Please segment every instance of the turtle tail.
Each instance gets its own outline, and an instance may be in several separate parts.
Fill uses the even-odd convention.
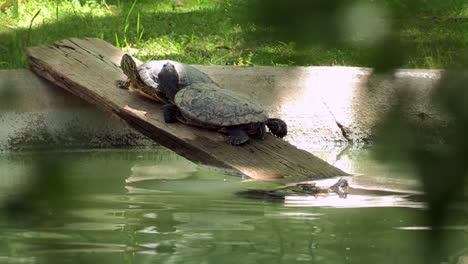
[[[282,138],[287,135],[287,125],[283,120],[274,118],[271,118],[266,121],[266,124],[272,134],[280,138]]]

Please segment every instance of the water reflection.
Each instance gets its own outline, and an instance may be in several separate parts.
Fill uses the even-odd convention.
[[[260,182],[245,182],[239,177],[224,174],[197,166],[170,152],[157,150],[88,151],[61,153],[73,161],[69,166],[67,176],[72,186],[72,203],[60,214],[48,214],[48,221],[32,226],[20,226],[0,220],[0,259],[6,262],[45,263],[285,263],[319,262],[326,263],[416,263],[423,260],[425,232],[417,227],[427,226],[422,213],[423,204],[406,193],[381,195],[349,194],[345,200],[333,194],[324,197],[304,196],[287,197],[284,201],[278,202],[242,198],[236,195],[237,191],[264,185]],[[26,179],[29,163],[24,161],[29,156],[12,154],[0,157],[0,169],[8,168],[17,180],[9,179],[8,175],[2,174],[3,197],[13,193]],[[450,225],[450,240],[454,242],[446,249],[447,259],[461,260],[468,245],[466,226],[466,208],[454,209],[457,221]],[[183,178],[175,170],[180,167]]]
[[[426,208],[426,204],[422,202],[412,201],[410,195],[385,195],[381,196],[363,195],[349,195],[344,199],[337,196],[318,197],[310,196],[287,196],[285,200],[285,206],[290,207],[323,207],[346,208],[354,208],[377,207],[395,207],[414,208],[421,209]]]

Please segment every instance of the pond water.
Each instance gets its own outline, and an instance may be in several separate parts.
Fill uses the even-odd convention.
[[[208,167],[198,166],[163,148],[154,149],[49,151],[45,152],[10,152],[0,154],[0,203],[4,209],[0,224],[0,263],[399,263],[427,263],[427,244],[430,234],[427,226],[425,205],[418,196],[392,193],[387,195],[350,194],[344,200],[334,195],[315,197],[287,197],[285,201],[266,201],[241,197],[235,193],[248,188],[268,187],[268,183],[253,182]],[[468,263],[468,209],[460,207],[451,209],[450,220],[444,231],[443,251],[445,263]],[[355,150],[343,156],[335,163],[344,169],[363,173],[370,177],[405,177],[405,173],[398,169],[392,169],[370,159],[367,150]]]

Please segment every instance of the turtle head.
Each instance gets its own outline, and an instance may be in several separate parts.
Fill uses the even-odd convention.
[[[337,183],[336,183],[330,187],[330,191],[331,190],[338,194],[340,198],[346,198],[348,192],[349,186],[349,184],[347,180],[342,178],[340,178]]]
[[[169,100],[173,102],[176,94],[180,89],[178,83],[179,85],[179,76],[176,70],[174,65],[168,62],[168,63],[164,64],[161,70],[158,75],[159,83],[159,87],[158,87],[161,91]]]
[[[121,60],[120,65],[121,68],[125,75],[131,79],[131,80],[135,80],[137,75],[137,67],[135,62],[131,56],[127,54],[124,54]]]
[[[266,124],[272,134],[280,138],[282,138],[287,135],[287,125],[283,120],[275,118],[271,118],[266,121]]]

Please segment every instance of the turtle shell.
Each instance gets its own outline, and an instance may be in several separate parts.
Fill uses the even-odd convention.
[[[209,83],[196,83],[178,92],[175,97],[175,104],[180,110],[186,120],[200,122],[209,126],[221,126],[219,127],[238,125],[253,123],[265,122],[268,117],[263,107],[250,97],[228,90],[220,88],[215,84]]]
[[[190,85],[197,82],[214,83],[210,77],[204,73],[191,66],[183,64],[179,62],[167,60],[157,60],[145,63],[138,67],[138,73],[142,81],[147,85],[153,88],[157,89],[159,84],[158,75],[162,68],[164,64],[168,62],[174,65],[179,75],[179,84],[183,87]]]

